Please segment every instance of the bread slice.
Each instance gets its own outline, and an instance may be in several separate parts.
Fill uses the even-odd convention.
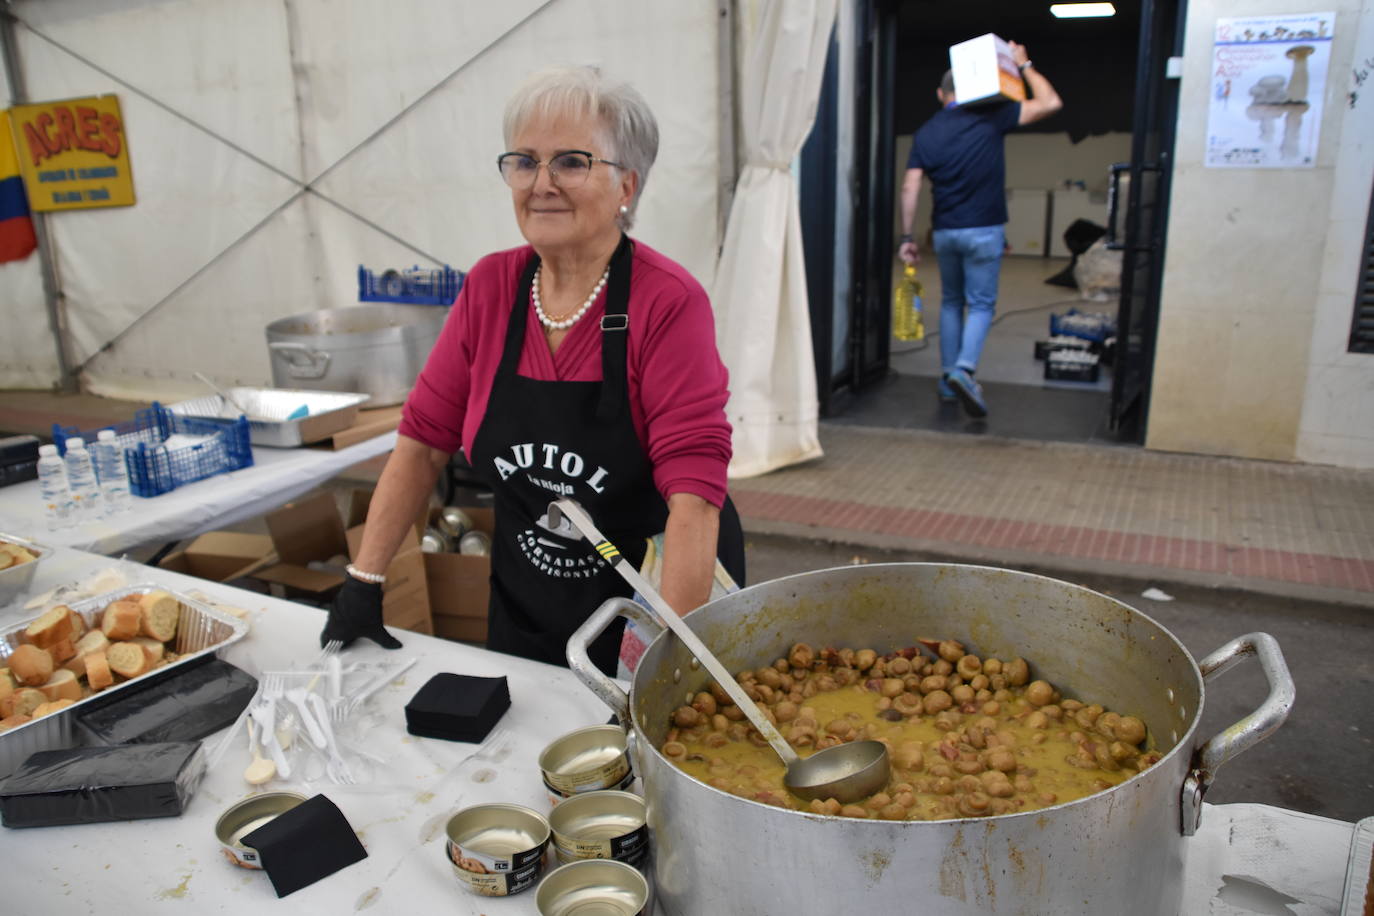
[[[69,618],[71,622],[72,630],[71,637],[74,641],[80,638],[89,628],[83,616],[75,611],[69,609]]]
[[[139,633],[142,615],[142,605],[135,599],[124,599],[112,603],[106,608],[102,616],[101,628],[108,639],[113,642],[130,639]]]
[[[12,694],[16,686],[10,675],[8,667],[0,670],[0,701],[2,701]]]
[[[33,688],[23,687],[16,690],[11,696],[0,702],[0,716],[7,717],[15,715],[31,715],[34,709],[48,701],[46,696],[39,690]]]
[[[33,687],[43,684],[51,677],[54,667],[53,658],[45,649],[26,644],[16,648],[9,657],[10,670],[20,684]]]
[[[163,658],[165,651],[165,645],[156,639],[140,636],[129,641],[138,645],[143,649],[149,668],[157,665]]]
[[[46,649],[58,642],[72,637],[71,609],[65,605],[56,605],[44,613],[26,627],[24,634],[27,641],[36,647]]]
[[[62,666],[71,671],[79,677],[84,675],[86,671],[85,657],[94,652],[104,652],[110,643],[101,630],[91,630],[81,637],[75,644],[75,656]]]
[[[58,669],[45,684],[38,688],[50,702],[62,699],[79,700],[82,696],[81,685],[75,674],[65,669]]]
[[[59,641],[46,649],[52,657],[55,665],[62,665],[74,657],[76,653],[73,640],[70,637]]]
[[[108,661],[106,651],[96,651],[85,656],[86,675],[87,681],[93,692],[98,692],[113,684],[113,676]]]
[[[42,704],[35,709],[32,714],[32,718],[36,719],[64,709],[74,704],[75,700],[66,698]]]
[[[169,642],[175,637],[181,609],[180,602],[168,592],[159,590],[146,593],[140,600],[142,610],[141,631],[143,635],[164,643]]]
[[[31,716],[20,714],[16,714],[0,719],[0,734],[31,721]]]
[[[115,642],[107,650],[105,654],[110,670],[119,675],[126,678],[133,678],[142,674],[148,669],[149,665],[144,649],[136,643],[130,642]]]

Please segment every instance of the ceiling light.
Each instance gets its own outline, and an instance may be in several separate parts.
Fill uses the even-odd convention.
[[[1079,3],[1065,3],[1051,4],[1050,9],[1051,14],[1058,18],[1087,18],[1108,17],[1115,16],[1116,10],[1111,2],[1081,2]]]

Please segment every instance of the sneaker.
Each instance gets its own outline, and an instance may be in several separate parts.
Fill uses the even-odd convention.
[[[943,403],[955,403],[958,399],[955,389],[951,388],[947,380],[947,375],[942,375],[937,382],[937,392],[939,400]]]
[[[948,374],[948,383],[962,403],[967,413],[974,418],[986,417],[988,412],[981,387],[967,370],[957,367]]]

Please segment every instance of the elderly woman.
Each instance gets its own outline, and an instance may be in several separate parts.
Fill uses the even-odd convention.
[[[321,641],[368,637],[391,649],[401,645],[381,626],[382,575],[451,455],[459,447],[495,493],[488,648],[564,665],[567,638],[608,597],[630,594],[629,586],[574,532],[550,528],[548,502],[567,496],[577,500],[634,565],[641,563],[648,537],[664,532],[661,595],[682,614],[707,601],[718,556],[735,579],[743,583],[743,544],[737,516],[725,493],[731,429],[726,419],[727,374],[716,350],[712,309],[704,290],[681,266],[626,234],[658,148],[657,123],[640,94],[590,68],[569,68],[534,75],[508,102],[504,120],[506,151],[497,158],[526,246],[487,255],[472,268],[403,412],[398,441],[378,484],[361,548],[329,616]],[[592,647],[592,659],[606,672],[614,669],[623,623],[608,630]]]

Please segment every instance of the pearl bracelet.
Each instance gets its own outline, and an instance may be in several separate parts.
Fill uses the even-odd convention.
[[[387,577],[383,574],[370,573],[359,570],[351,563],[345,567],[347,573],[354,578],[366,583],[379,585],[385,583]]]

